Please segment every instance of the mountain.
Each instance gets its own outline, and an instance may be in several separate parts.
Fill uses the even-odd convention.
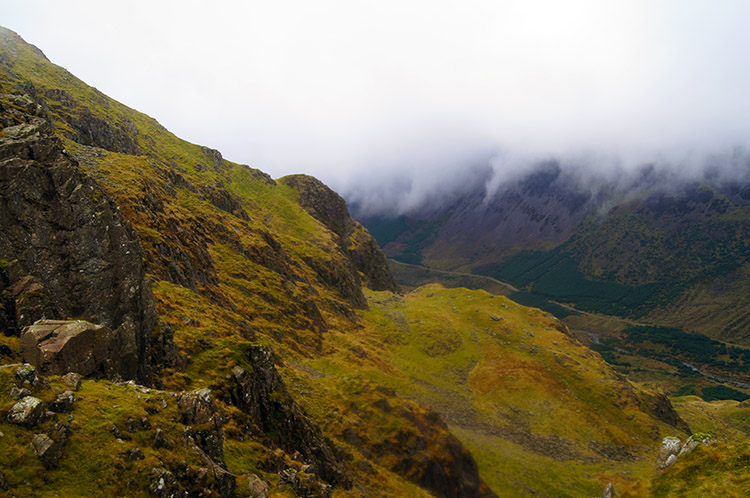
[[[151,118],[114,101],[56,65],[4,27],[0,31],[0,322],[0,489],[10,496],[209,496],[398,497],[599,496],[608,482],[631,486],[650,478],[663,436],[688,436],[692,428],[664,394],[634,383],[618,373],[553,316],[486,292],[426,286],[404,295],[396,285],[382,252],[364,227],[352,219],[342,198],[315,178],[297,175],[275,180],[259,170],[225,160],[218,151],[180,140]],[[727,435],[738,442],[739,430]]]
[[[613,176],[584,181],[578,172],[563,168],[556,162],[547,162],[488,193],[485,187],[490,178],[478,178],[472,190],[440,208],[430,204],[397,217],[372,213],[357,213],[391,258],[404,263],[419,264],[433,269],[465,272],[493,277],[557,302],[569,303],[581,310],[655,322],[705,334],[724,340],[748,344],[748,278],[750,247],[750,158],[738,151],[738,156],[725,160],[740,171],[734,179],[709,171],[699,180],[684,180],[649,165],[626,178]]]

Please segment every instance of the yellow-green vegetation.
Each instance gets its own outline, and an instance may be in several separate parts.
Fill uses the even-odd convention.
[[[428,468],[447,473],[447,478],[459,481],[461,464],[470,470],[473,463],[465,448],[474,454],[482,479],[500,495],[598,496],[607,482],[629,483],[650,473],[661,436],[675,433],[648,411],[651,395],[614,372],[597,354],[584,347],[553,316],[486,292],[429,285],[403,296],[389,292],[364,291],[370,309],[360,309],[361,291],[335,235],[300,206],[297,191],[257,170],[224,160],[218,152],[180,140],[152,119],[110,99],[48,61],[9,32],[0,29],[0,48],[12,55],[10,65],[0,67],[2,93],[32,92],[49,106],[48,114],[69,155],[102,184],[108,198],[91,198],[91,203],[115,202],[140,237],[156,302],[155,337],[169,328],[184,359],[159,370],[153,380],[163,391],[87,379],[76,396],[70,435],[59,469],[45,472],[28,445],[34,431],[0,421],[3,434],[0,464],[16,496],[147,496],[153,467],[176,468],[181,460],[197,468],[205,463],[182,442],[186,431],[173,392],[210,388],[224,420],[224,452],[227,469],[237,476],[238,496],[248,495],[248,474],[256,474],[270,484],[272,496],[294,496],[289,486],[281,484],[278,469],[303,466],[300,456],[277,447],[278,434],[260,434],[233,400],[232,367],[253,369],[244,353],[250,345],[263,344],[273,349],[290,393],[339,449],[339,460],[356,485],[351,490],[335,489],[334,497],[377,496],[408,497],[428,496]],[[136,431],[121,443],[111,429],[145,417],[175,444],[174,449],[155,448],[153,431]],[[8,397],[14,368],[0,369],[0,413],[6,414],[14,402]],[[47,403],[65,388],[57,377],[37,394]],[[366,243],[366,233],[355,224],[349,249]],[[289,401],[282,389],[274,390],[271,401]],[[143,453],[143,460],[126,457],[137,446]],[[1,340],[17,351],[17,337]],[[699,428],[717,434],[717,426]]]
[[[56,416],[58,422],[70,425],[70,435],[58,468],[53,471],[45,470],[31,448],[31,438],[36,433],[43,433],[56,422],[48,421],[31,429],[8,423],[4,416],[0,421],[0,427],[3,433],[0,463],[8,483],[16,496],[37,496],[41,497],[82,496],[101,497],[122,496],[149,497],[148,486],[152,478],[151,469],[155,467],[174,467],[181,460],[197,468],[202,465],[199,456],[195,453],[156,448],[154,444],[154,433],[157,428],[163,429],[166,439],[176,444],[182,439],[185,426],[179,423],[180,418],[175,398],[168,393],[143,388],[130,384],[115,384],[110,382],[84,380],[76,394],[72,413],[61,413]],[[0,411],[5,415],[15,402],[9,395],[11,387],[16,381],[14,377],[15,367],[0,369]],[[48,404],[59,394],[71,388],[58,377],[49,377],[50,387],[36,390],[31,394]],[[150,429],[131,432],[127,430],[128,421],[149,419]],[[133,459],[128,453],[137,449],[143,453],[143,459]],[[113,432],[114,427],[124,435],[119,439]]]
[[[379,385],[436,409],[477,459],[482,475],[498,493],[540,494],[544,496],[595,496],[615,474],[639,476],[649,467],[665,426],[643,411],[639,389],[614,372],[599,356],[572,340],[557,320],[538,310],[523,307],[503,297],[464,289],[446,289],[430,284],[402,297],[389,293],[368,292],[370,310],[362,313],[364,327],[341,333],[331,333],[326,340],[325,356],[301,362],[313,373],[298,390],[315,390],[316,396],[299,396],[304,405],[325,424],[334,426],[333,433],[344,430],[337,415],[339,408],[352,394],[339,392],[340,386],[355,382]],[[292,385],[299,385],[306,377],[300,373]],[[378,391],[373,391],[370,403],[378,399]]]

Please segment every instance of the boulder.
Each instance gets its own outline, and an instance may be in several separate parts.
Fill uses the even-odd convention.
[[[38,457],[43,466],[47,469],[56,468],[63,453],[64,442],[60,442],[56,441],[46,434],[41,433],[33,435],[31,444],[34,452]]]
[[[50,404],[50,408],[53,412],[62,413],[67,413],[73,410],[74,399],[74,395],[73,391],[67,390],[57,396],[55,401]]]
[[[251,498],[269,498],[269,488],[267,483],[262,480],[257,476],[253,474],[248,477],[248,482],[250,493]]]
[[[676,437],[667,437],[663,439],[658,458],[658,466],[661,470],[673,464],[681,450],[682,444],[681,440]]]
[[[77,373],[73,372],[69,372],[62,377],[62,380],[75,391],[79,390],[81,383],[81,375]]]
[[[14,384],[11,388],[10,397],[14,400],[19,400],[27,396],[31,396],[31,391],[26,388],[20,388]]]
[[[44,406],[41,400],[32,396],[26,396],[20,401],[13,405],[10,410],[7,417],[9,422],[28,427],[32,427],[43,421],[45,417],[45,411]]]
[[[167,438],[164,433],[160,428],[157,428],[155,432],[154,439],[154,448],[163,448],[169,450],[173,449],[174,446],[172,444]]]
[[[119,334],[106,327],[81,320],[41,320],[23,330],[21,337],[21,353],[23,360],[35,366],[44,374],[63,375],[72,372],[85,376],[103,376],[110,379],[118,377],[129,378],[133,376],[137,368],[137,354]]]

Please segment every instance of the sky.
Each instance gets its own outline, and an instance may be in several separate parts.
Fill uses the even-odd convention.
[[[602,168],[607,164],[634,165],[649,161],[698,162],[702,156],[750,143],[750,2],[743,0],[463,0],[459,1],[357,0],[192,1],[4,0],[0,22],[43,50],[48,58],[106,94],[153,117],[181,138],[220,150],[227,159],[259,168],[276,177],[294,173],[313,174],[338,190],[397,181],[423,192],[440,183],[458,182],[465,169],[488,164],[497,172],[495,182],[514,167],[548,157],[583,158]]]

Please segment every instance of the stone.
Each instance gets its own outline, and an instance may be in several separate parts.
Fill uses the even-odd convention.
[[[614,489],[613,483],[608,483],[603,493],[601,498],[614,498],[616,495]]]
[[[150,430],[152,426],[149,420],[145,417],[139,419],[129,418],[126,424],[126,431],[133,433],[143,431]]]
[[[269,498],[269,488],[267,483],[262,480],[256,475],[252,474],[253,475],[248,476],[248,484],[250,492],[250,496],[253,498]]]
[[[691,436],[685,443],[677,456],[681,456],[689,454],[693,451],[699,446],[701,442],[695,439]]]
[[[32,396],[27,396],[12,406],[8,414],[8,421],[12,423],[28,427],[32,427],[43,421],[45,417],[45,411],[44,406],[41,400]]]
[[[23,330],[21,337],[21,355],[24,360],[34,365],[46,374],[63,375],[73,371],[86,377],[98,373],[110,378],[121,369],[116,365],[116,341],[113,332],[108,328],[81,320],[70,321],[64,320],[41,320]]]
[[[32,385],[37,377],[36,372],[36,368],[32,365],[27,363],[17,368],[14,376],[22,383]]]
[[[154,447],[157,448],[172,449],[173,445],[166,437],[163,431],[158,427],[155,432],[154,443]]]
[[[674,454],[671,454],[666,460],[660,468],[665,469],[673,465],[677,460],[678,456]]]
[[[10,397],[14,400],[18,400],[31,395],[31,390],[24,388],[20,388],[14,384],[11,388]]]
[[[58,466],[60,458],[62,457],[65,441],[56,441],[47,434],[41,433],[33,435],[31,444],[34,452],[38,457],[45,469],[52,469]]]
[[[75,372],[70,372],[62,376],[62,380],[75,391],[79,390],[81,383],[82,376]]]
[[[113,436],[119,440],[123,441],[128,440],[133,440],[131,436],[125,433],[123,433],[117,428],[118,427],[113,425],[110,430],[110,432]]]
[[[73,409],[74,399],[74,395],[73,391],[68,390],[61,393],[57,396],[55,401],[50,404],[50,409],[55,412],[60,413],[70,413]]]
[[[142,460],[146,458],[143,452],[138,448],[134,448],[125,452],[125,457],[132,461]]]
[[[663,439],[658,458],[658,468],[663,469],[674,463],[681,449],[682,445],[681,440],[676,437],[667,437]],[[671,457],[675,457],[671,461],[669,464]]]
[[[189,393],[182,393],[178,398],[177,402],[182,414],[182,423],[191,427],[186,431],[186,435],[194,440],[198,447],[205,452],[207,456],[223,466],[224,460],[223,447],[224,437],[222,428],[223,420],[219,414],[218,409],[209,389],[202,389]]]
[[[311,471],[330,484],[341,486],[348,489],[351,485],[351,479],[340,462],[334,446],[322,433],[319,427],[313,423],[298,403],[292,399],[284,381],[276,369],[271,351],[264,346],[250,346],[247,351],[247,358],[254,371],[249,372],[236,365],[231,371],[234,384],[231,394],[233,404],[249,415],[256,425],[266,434],[273,434],[272,441],[289,454],[298,451],[307,462],[314,462],[314,467]]]
[[[209,389],[202,389],[189,393],[182,393],[178,399],[178,405],[182,412],[182,422],[186,425],[196,425],[208,423],[217,413],[217,408]]]
[[[167,470],[162,468],[154,468],[150,471],[153,477],[149,486],[151,493],[159,498],[171,498],[177,496],[181,489],[173,474]]]

